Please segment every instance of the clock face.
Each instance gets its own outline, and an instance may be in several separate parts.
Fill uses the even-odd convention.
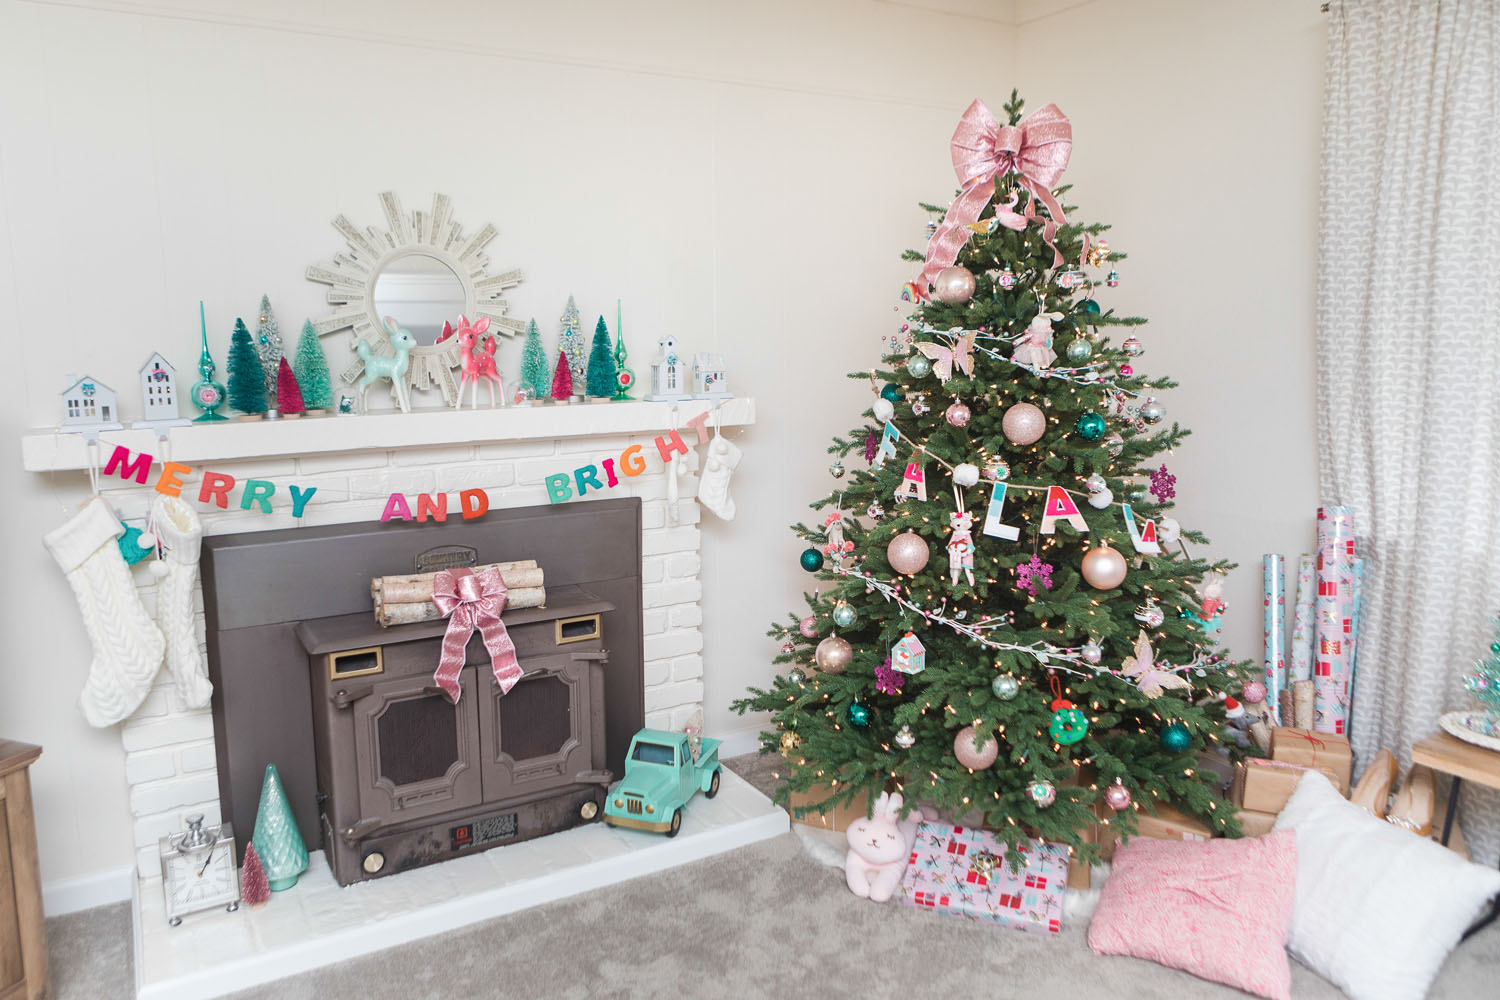
[[[226,845],[216,845],[211,852],[203,851],[176,856],[168,861],[166,875],[166,890],[169,913],[183,913],[236,901],[239,897],[236,870],[231,849]]]
[[[194,402],[201,408],[208,409],[220,405],[223,400],[223,390],[214,382],[200,382],[195,385],[192,390]]]

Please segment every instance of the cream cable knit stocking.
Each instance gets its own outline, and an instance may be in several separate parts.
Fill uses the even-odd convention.
[[[209,703],[213,689],[197,639],[194,618],[194,586],[198,573],[199,556],[203,531],[199,517],[189,504],[177,497],[157,496],[151,508],[151,522],[161,541],[162,563],[166,571],[161,577],[157,592],[157,620],[166,641],[166,664],[177,693],[189,708],[201,708]]]
[[[104,728],[128,717],[145,698],[162,661],[165,644],[162,634],[145,610],[116,541],[124,529],[108,505],[96,496],[70,521],[45,536],[44,543],[65,574],[77,600],[80,616],[95,653],[80,699],[80,707],[88,724]]]

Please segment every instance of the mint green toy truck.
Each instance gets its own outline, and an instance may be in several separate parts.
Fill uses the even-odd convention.
[[[682,810],[699,790],[712,799],[719,791],[721,775],[718,757],[721,740],[697,737],[687,733],[642,729],[634,737],[628,751],[623,779],[609,789],[603,819],[608,824],[677,836],[682,824]]]

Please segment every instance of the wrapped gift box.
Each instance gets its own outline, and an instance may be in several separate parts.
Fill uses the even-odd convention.
[[[1315,732],[1287,727],[1277,727],[1272,730],[1271,756],[1273,760],[1308,768],[1315,768],[1329,774],[1340,793],[1348,797],[1352,766],[1352,751],[1347,738],[1329,733]]]
[[[1271,832],[1279,814],[1262,812],[1244,809],[1238,809],[1235,815],[1240,825],[1243,836],[1248,837],[1255,837],[1262,836]]]
[[[871,797],[868,791],[855,797],[851,802],[845,805],[821,807],[814,804],[826,801],[834,794],[834,789],[827,785],[815,785],[803,792],[791,791],[788,806],[788,811],[793,822],[840,832],[844,831],[855,819],[867,816]]]
[[[1154,815],[1144,807],[1136,809],[1134,814],[1137,830],[1131,837],[1148,837],[1153,839],[1206,841],[1212,838],[1213,834],[1209,827],[1201,821],[1187,815],[1165,803],[1157,803]],[[1102,820],[1100,830],[1101,856],[1109,860],[1112,856],[1120,838],[1115,825],[1111,820],[1118,814],[1101,802],[1096,809]]]
[[[1027,841],[1018,848],[1024,855],[1025,865],[1013,872],[1007,862],[1007,846],[985,830],[925,822],[918,825],[913,849],[904,875],[901,897],[908,904],[1045,935],[1058,935],[1061,926],[1063,897],[1068,877],[1068,848],[1036,840]]]
[[[1243,792],[1237,804],[1248,810],[1265,813],[1278,814],[1289,800],[1302,776],[1309,770],[1320,770],[1333,784],[1338,785],[1337,773],[1321,768],[1309,768],[1276,760],[1252,758],[1244,761],[1241,765],[1244,771]]]

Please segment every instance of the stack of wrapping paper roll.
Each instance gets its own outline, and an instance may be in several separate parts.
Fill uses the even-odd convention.
[[[376,620],[382,627],[436,620],[444,617],[432,600],[436,573],[377,577],[371,581],[371,590]],[[473,573],[480,574],[493,566],[499,569],[507,590],[506,608],[511,609],[544,606],[546,599],[543,571],[534,559],[474,566]]]
[[[1355,522],[1353,508],[1329,506],[1318,509],[1316,554],[1301,554],[1297,564],[1296,600],[1291,628],[1287,633],[1285,589],[1287,585],[1285,561],[1280,554],[1268,554],[1263,557],[1264,619],[1264,662],[1268,705],[1276,724],[1342,735],[1348,732],[1363,561],[1355,558]]]

